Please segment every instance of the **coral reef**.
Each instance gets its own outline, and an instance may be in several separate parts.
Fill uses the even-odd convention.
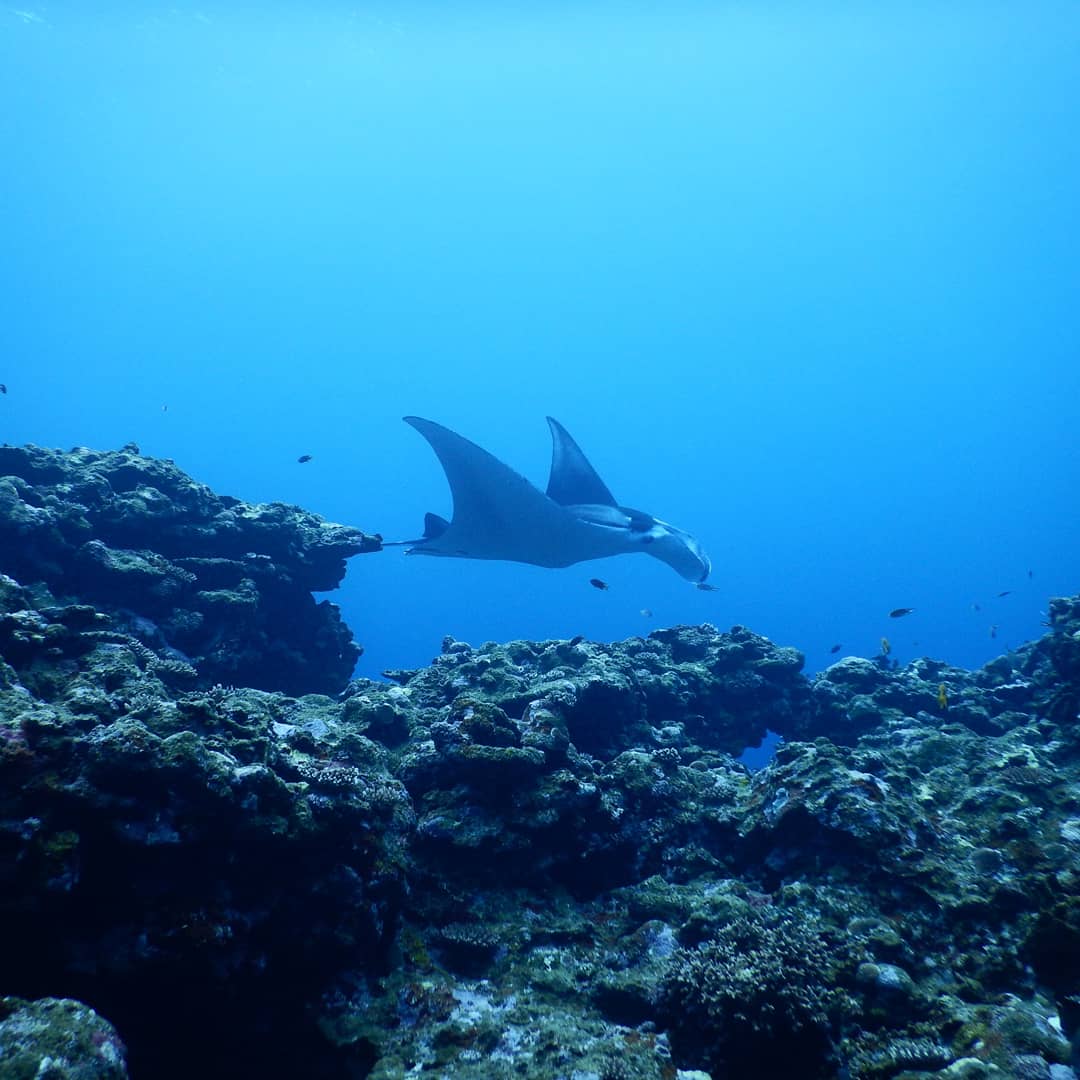
[[[24,997],[44,993],[87,1000],[127,1033],[134,1065],[161,1076],[159,1063],[145,1068],[146,1045],[167,1047],[172,1026],[188,1024],[208,1041],[285,1035],[303,1022],[305,1005],[323,990],[342,950],[356,950],[373,972],[385,963],[404,887],[403,860],[413,817],[405,790],[387,771],[386,749],[359,734],[343,733],[317,697],[290,698],[257,690],[216,687],[185,689],[192,680],[177,679],[169,662],[138,641],[81,629],[88,617],[82,608],[36,609],[32,592],[0,576],[0,735],[0,847],[4,888],[0,897],[0,938],[7,986]]]
[[[0,998],[0,1074],[8,1080],[43,1078],[47,1080],[123,1080],[126,1076],[125,1049],[114,1028],[90,1009],[75,1001],[46,998],[31,1002],[12,997]]]
[[[1070,1080],[1080,1013],[1080,598],[1051,600],[1047,635],[970,673],[923,658],[899,669],[852,657],[807,680],[798,654],[742,628],[677,627],[606,646],[582,640],[470,645],[448,639],[430,668],[344,684],[347,631],[309,592],[334,585],[347,557],[379,542],[290,508],[245,507],[195,486],[172,466],[136,455],[1,449],[0,487],[0,992],[11,994],[0,1014],[0,1075],[37,1075],[45,1056],[68,1061],[56,1075],[125,1076],[122,1039],[135,1076],[407,1077],[683,1080],[774,1075],[885,1080],[1010,1077]],[[751,774],[737,758],[769,730],[784,737],[773,763]]]
[[[846,1012],[855,1012],[855,1004],[841,988],[854,968],[848,942],[829,943],[827,930],[819,927],[817,918],[800,918],[797,909],[750,908],[713,932],[706,941],[693,948],[681,948],[674,953],[663,986],[661,1004],[678,1054],[704,1063],[722,1075],[770,1075],[829,1076],[833,1071],[831,1031],[838,1030]]]
[[[380,548],[380,538],[326,522],[305,511],[281,504],[253,505],[212,493],[168,461],[144,457],[130,444],[117,453],[77,449],[67,453],[31,447],[0,446],[0,571],[25,585],[39,585],[47,592],[44,607],[61,606],[74,596],[100,613],[98,632],[132,636],[152,650],[191,668],[198,685],[224,683],[299,693],[339,691],[351,674],[360,652],[332,603],[314,601],[311,593],[335,589],[344,575],[346,557]]]

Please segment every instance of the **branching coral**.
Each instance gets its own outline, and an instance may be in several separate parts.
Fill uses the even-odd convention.
[[[764,1074],[812,1076],[828,1075],[832,1031],[837,1020],[852,1006],[848,995],[835,984],[839,971],[850,966],[845,951],[830,944],[812,921],[790,913],[748,912],[719,930],[711,939],[693,948],[678,949],[673,955],[662,990],[663,1005],[670,1016],[673,1046],[684,1061],[725,1075]]]

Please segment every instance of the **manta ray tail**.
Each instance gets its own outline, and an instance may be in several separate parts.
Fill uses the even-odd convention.
[[[442,535],[449,528],[450,524],[446,519],[431,512],[425,514],[423,538],[427,540],[433,539]]]
[[[425,513],[424,532],[422,537],[414,539],[393,541],[382,541],[382,546],[399,546],[419,544],[426,540],[431,540],[443,534],[449,527],[450,523],[444,518],[433,513]]]

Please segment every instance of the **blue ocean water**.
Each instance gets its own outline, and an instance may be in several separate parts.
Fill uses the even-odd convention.
[[[806,652],[810,671],[843,654],[875,655],[886,635],[899,662],[924,654],[971,666],[1040,633],[1046,596],[1080,589],[1077,406],[1080,396],[1080,9],[1070,3],[995,4],[705,3],[48,4],[18,0],[0,8],[0,376],[0,442],[114,448],[132,440],[218,490],[247,500],[291,502],[390,538],[418,536],[425,510],[450,516],[450,494],[434,454],[400,417],[419,413],[462,432],[544,487],[550,451],[545,414],[563,421],[617,497],[696,534],[712,556],[714,592],[700,592],[659,562],[636,555],[553,571],[523,565],[405,557],[400,549],[353,559],[337,601],[366,650],[358,674],[427,664],[446,634],[469,641],[576,636],[611,640],[678,623],[741,624]]]

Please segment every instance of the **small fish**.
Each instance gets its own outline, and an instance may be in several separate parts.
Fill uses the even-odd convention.
[[[582,643],[585,639],[583,635],[577,635],[570,639],[569,644],[572,647],[576,646]]]
[[[0,383],[0,394],[6,395],[8,392],[7,388],[5,384]]]
[[[842,645],[838,643],[833,645],[829,650],[830,654],[835,654],[839,652],[842,647]]]
[[[641,608],[640,613],[643,617],[650,618],[653,616],[652,610],[648,608]]]
[[[312,455],[309,454],[305,454],[300,456],[297,460],[300,464],[306,463],[312,460]]]
[[[881,637],[881,654],[884,656],[888,656],[891,652],[891,645],[887,637]]]
[[[595,588],[602,591],[606,591],[610,588],[607,582],[597,578],[589,578],[589,583]]]
[[[711,592],[719,591],[719,587],[705,582],[698,582],[696,588],[702,591]]]
[[[990,627],[989,636],[992,638],[996,638],[998,628],[997,624],[992,624]]]
[[[1013,590],[1005,590],[998,593],[997,596],[998,598],[1002,598],[1007,596],[1011,594]]]
[[[971,610],[975,612],[981,611],[981,605],[976,602],[971,604]]]
[[[914,612],[915,609],[911,608],[897,608],[890,611],[889,616],[891,618],[899,618]]]
[[[948,700],[945,683],[940,683],[937,696],[937,701],[940,709],[945,710],[948,705]]]
[[[1033,572],[1030,568],[1027,571],[1027,576],[1029,580],[1033,578]]]

